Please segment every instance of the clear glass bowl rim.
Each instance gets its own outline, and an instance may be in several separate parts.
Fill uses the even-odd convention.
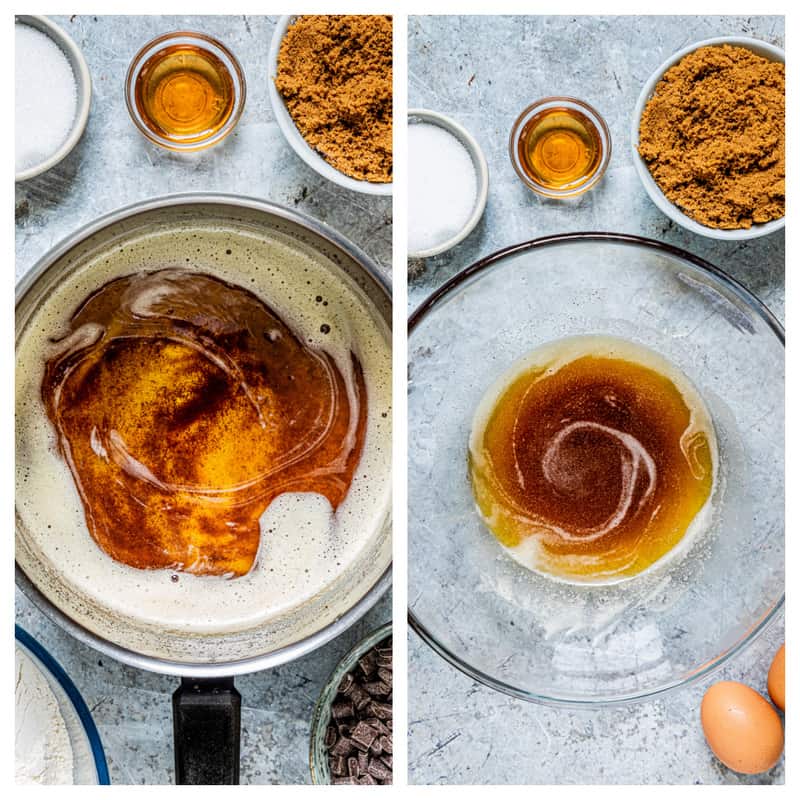
[[[766,305],[734,278],[709,262],[678,247],[637,235],[606,232],[575,232],[542,237],[501,249],[480,259],[454,275],[424,300],[408,318],[408,340],[415,328],[454,292],[507,257],[529,251],[578,242],[608,242],[657,252],[683,261],[709,276],[733,294],[766,323],[781,345],[785,347],[785,330]],[[607,698],[589,699],[565,698],[540,694],[519,688],[489,675],[474,667],[439,641],[409,607],[407,611],[408,623],[412,630],[441,657],[467,676],[495,690],[516,698],[545,705],[564,707],[594,708],[625,705],[652,699],[693,684],[717,671],[735,655],[747,648],[776,618],[784,607],[785,590],[769,611],[740,639],[713,659],[686,676],[642,693],[631,693]]]

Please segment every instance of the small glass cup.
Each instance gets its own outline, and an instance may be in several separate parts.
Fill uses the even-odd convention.
[[[347,653],[334,670],[321,692],[315,708],[312,720],[309,760],[312,783],[325,785],[331,783],[328,752],[325,743],[325,734],[331,719],[331,706],[344,675],[353,669],[359,658],[378,644],[392,635],[392,623],[389,622],[369,634]]]
[[[220,142],[236,127],[244,107],[246,96],[246,84],[243,70],[235,56],[219,41],[202,33],[187,31],[176,31],[159,36],[144,45],[132,60],[127,73],[125,85],[126,104],[132,120],[141,133],[152,143],[173,151],[188,152],[206,149]],[[136,84],[143,68],[151,58],[168,48],[181,45],[188,46],[207,53],[220,62],[229,75],[232,83],[232,107],[224,123],[204,136],[165,136],[148,124],[136,101]]]
[[[602,178],[610,161],[612,147],[610,133],[604,120],[596,110],[582,101],[568,97],[547,97],[533,103],[520,114],[512,128],[509,140],[509,154],[513,167],[524,184],[538,194],[549,198],[560,199],[576,197],[592,189]],[[561,188],[556,188],[542,184],[529,174],[522,162],[520,151],[520,140],[528,134],[528,125],[536,116],[548,111],[557,109],[567,112],[575,112],[586,121],[596,135],[599,159],[593,169],[579,180],[575,180]]]

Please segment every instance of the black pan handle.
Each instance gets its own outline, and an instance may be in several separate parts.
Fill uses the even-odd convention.
[[[176,785],[235,785],[239,783],[240,749],[241,696],[234,686],[233,678],[207,679],[181,678],[181,685],[172,696]]]

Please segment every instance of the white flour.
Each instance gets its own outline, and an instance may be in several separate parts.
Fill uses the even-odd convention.
[[[57,700],[43,674],[31,658],[17,646],[15,652],[15,783],[20,784],[37,784],[60,785],[73,783],[73,753],[65,721],[60,711]]]

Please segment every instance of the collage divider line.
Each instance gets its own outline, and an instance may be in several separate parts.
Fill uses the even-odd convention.
[[[407,193],[407,15],[395,13],[393,23],[394,56],[393,61],[393,237],[393,538],[393,569],[394,673],[393,695],[394,711],[394,773],[396,785],[407,786],[408,745],[407,716],[408,701],[407,620],[407,378]]]

